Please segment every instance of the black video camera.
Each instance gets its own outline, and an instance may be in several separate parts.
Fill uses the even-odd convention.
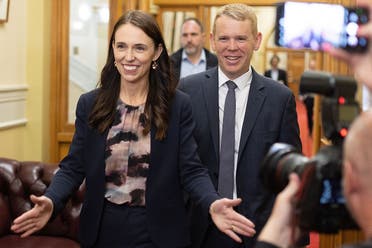
[[[290,145],[282,143],[276,143],[270,148],[263,161],[260,174],[264,185],[272,191],[277,193],[284,189],[288,182],[288,175],[293,172],[299,175],[301,180],[301,186],[297,196],[296,209],[296,218],[301,229],[307,231],[315,231],[321,233],[336,233],[341,229],[358,229],[357,225],[351,217],[345,205],[345,199],[342,192],[342,142],[348,131],[350,124],[359,113],[359,105],[354,99],[357,87],[354,79],[349,77],[339,76],[334,76],[328,73],[317,71],[305,71],[301,78],[300,91],[306,93],[315,93],[323,95],[322,104],[322,124],[325,137],[331,141],[332,145],[322,147],[316,155],[311,158],[305,157],[294,147]]]

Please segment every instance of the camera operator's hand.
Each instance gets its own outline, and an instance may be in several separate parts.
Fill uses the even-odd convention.
[[[269,219],[259,236],[257,240],[266,242],[282,248],[289,247],[294,244],[296,240],[299,235],[299,229],[292,225],[293,221],[294,211],[294,204],[295,196],[300,186],[300,180],[298,175],[292,172],[289,177],[289,183],[283,191],[279,193],[276,199],[273,210]]]
[[[372,0],[357,0],[357,6],[362,7],[366,7],[369,11],[369,21],[366,25],[361,25],[358,30],[358,36],[365,37],[369,39],[369,46],[367,51],[363,53],[351,53],[344,50],[335,48],[328,44],[324,48],[324,50],[336,58],[340,59],[344,61],[350,65],[354,72],[356,80],[357,80],[366,85],[372,93]]]

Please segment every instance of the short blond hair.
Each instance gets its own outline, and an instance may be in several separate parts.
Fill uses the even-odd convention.
[[[245,4],[237,3],[231,3],[233,4],[228,4],[223,6],[218,9],[216,15],[214,19],[213,30],[213,34],[215,34],[216,26],[216,20],[222,16],[227,16],[233,19],[238,21],[242,21],[249,20],[251,23],[252,31],[255,36],[258,32],[257,25],[257,17],[254,11],[254,8]]]

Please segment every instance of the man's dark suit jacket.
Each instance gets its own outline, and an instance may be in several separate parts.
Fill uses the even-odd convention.
[[[182,60],[182,56],[183,48],[181,48],[171,55],[171,62],[173,69],[175,79],[177,79],[177,81],[180,77],[181,65]],[[205,48],[202,49],[205,51],[206,59],[206,68],[207,70],[213,67],[217,66],[218,62],[217,57],[207,49]]]
[[[278,69],[278,81],[282,81],[284,84],[284,85],[288,86],[287,72],[286,71],[282,69]],[[272,70],[271,69],[266,71],[265,70],[264,76],[271,78],[271,74]]]
[[[243,199],[237,210],[255,223],[256,231],[259,232],[269,217],[275,196],[263,187],[259,175],[261,163],[270,146],[276,142],[283,142],[293,145],[301,150],[301,144],[297,119],[295,99],[291,91],[286,87],[269,78],[261,76],[252,69],[252,77],[239,148],[236,179],[237,185],[237,196]],[[195,138],[198,144],[198,152],[203,164],[208,168],[211,178],[217,190],[219,166],[219,121],[218,98],[218,69],[215,67],[207,71],[185,77],[180,80],[179,88],[191,96],[193,111],[193,115],[196,123]],[[199,247],[205,235],[208,225],[208,216],[204,215],[197,207],[192,209],[192,231],[193,247]],[[245,247],[252,247],[254,241],[250,238],[244,238]]]
[[[155,127],[151,128],[151,143],[150,168],[146,183],[146,207],[148,222],[148,228],[152,241],[159,247],[165,248],[184,247],[190,244],[190,236],[184,204],[183,194],[184,190],[190,193],[196,201],[204,207],[203,212],[208,213],[210,204],[219,197],[210,180],[206,168],[201,165],[197,152],[197,147],[193,137],[194,123],[192,116],[192,111],[189,97],[178,90],[172,102],[168,131],[166,138],[161,141],[155,140]],[[53,200],[54,206],[53,216],[62,209],[68,196],[86,179],[86,191],[80,221],[80,240],[83,247],[93,245],[96,240],[104,204],[105,182],[105,167],[104,154],[106,146],[107,132],[102,134],[88,126],[88,117],[97,93],[97,89],[80,97],[76,112],[75,132],[68,155],[61,161],[60,167],[45,195]]]

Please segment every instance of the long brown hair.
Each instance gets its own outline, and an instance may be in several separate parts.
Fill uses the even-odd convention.
[[[145,123],[144,134],[148,134],[153,124],[156,128],[155,138],[160,140],[165,138],[169,120],[170,105],[176,89],[176,82],[171,75],[170,61],[165,43],[154,17],[142,11],[137,10],[133,10],[127,12],[119,18],[114,27],[111,35],[106,63],[101,73],[98,95],[89,118],[89,123],[92,127],[97,129],[101,134],[110,128],[114,120],[117,103],[120,91],[120,75],[114,64],[114,56],[112,44],[114,43],[116,32],[120,26],[129,23],[139,28],[154,41],[155,48],[160,45],[164,48],[157,61],[158,67],[155,69],[150,69],[149,80],[149,90],[145,106],[145,114],[147,118]]]

